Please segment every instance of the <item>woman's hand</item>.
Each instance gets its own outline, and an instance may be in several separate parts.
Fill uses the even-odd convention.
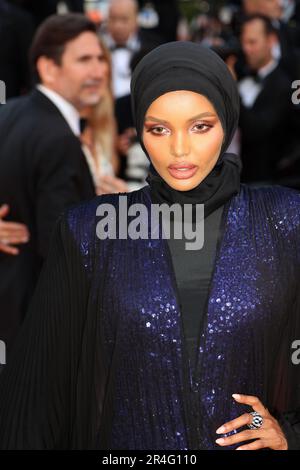
[[[264,448],[269,448],[275,450],[288,450],[288,445],[285,436],[278,422],[263,405],[257,397],[253,396],[233,394],[233,398],[239,403],[240,403],[252,406],[253,410],[259,413],[263,419],[263,423],[261,427],[257,429],[249,429],[227,437],[217,439],[216,443],[221,446],[227,446],[250,440],[256,439],[255,441],[245,445],[240,446],[235,450],[256,450]],[[226,423],[216,430],[217,434],[221,434],[228,433],[241,427],[252,423],[253,415],[246,413],[231,421]]]
[[[27,243],[29,239],[29,233],[27,228],[24,224],[9,222],[2,220],[9,212],[9,206],[5,204],[5,205],[0,206],[0,252],[12,255],[19,255],[19,249],[11,245],[16,245],[20,244]]]

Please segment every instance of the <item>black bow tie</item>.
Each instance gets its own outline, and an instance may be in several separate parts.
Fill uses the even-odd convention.
[[[254,71],[250,71],[249,76],[252,77],[255,82],[260,84],[263,83],[263,79],[256,70],[252,70]]]
[[[86,127],[87,123],[87,119],[85,118],[80,118],[79,124],[80,130],[81,135],[84,131]]]

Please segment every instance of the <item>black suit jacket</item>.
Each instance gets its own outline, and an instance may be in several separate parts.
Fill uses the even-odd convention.
[[[17,96],[30,89],[30,77],[28,63],[28,52],[32,39],[34,31],[34,25],[33,20],[29,14],[21,9],[3,0],[0,0],[0,80],[4,81],[6,86],[6,99]]]
[[[54,223],[62,211],[69,206],[95,196],[94,187],[79,140],[72,132],[66,121],[53,103],[36,89],[28,96],[12,100],[0,108],[0,204],[7,203],[11,209],[7,220],[22,222],[28,226],[31,236],[30,243],[21,246],[20,253],[17,257],[0,253],[0,339],[10,343],[24,316],[43,261],[47,253],[49,241]]]
[[[299,147],[298,136],[300,125],[300,111],[299,106],[294,105],[292,101],[292,95],[294,91],[291,87],[291,81],[279,65],[263,80],[263,87],[254,104],[251,108],[247,108],[241,103],[240,123],[241,137],[241,155],[243,163],[242,181],[257,181],[266,180],[279,182],[281,177],[280,168],[280,161],[284,159],[288,159],[297,152]]]
[[[166,42],[175,41],[177,37],[177,30],[178,24],[180,17],[180,9],[178,0],[152,0],[151,3],[154,7],[159,17],[159,25],[153,28],[150,28],[150,31],[160,37],[161,43],[162,44]],[[138,0],[139,6],[142,9],[148,2],[148,0]]]
[[[295,80],[295,77],[299,77],[300,71],[300,67],[299,63],[300,59],[299,40],[297,36],[299,33],[299,28],[293,28],[288,24],[281,21],[278,25],[277,30],[278,35],[281,47],[281,55],[280,64],[282,68],[290,78],[291,80]]]

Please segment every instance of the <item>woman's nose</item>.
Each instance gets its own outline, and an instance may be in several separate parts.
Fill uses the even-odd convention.
[[[188,155],[190,151],[190,145],[189,138],[182,133],[178,133],[176,134],[175,134],[171,142],[171,154],[176,157],[180,157]]]

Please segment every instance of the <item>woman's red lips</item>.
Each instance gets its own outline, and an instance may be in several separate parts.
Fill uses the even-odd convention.
[[[171,175],[172,176],[177,179],[185,179],[190,178],[195,174],[197,170],[197,166],[193,164],[189,163],[175,163],[177,164],[173,164],[169,165],[168,170]]]
[[[169,168],[179,169],[182,168],[194,168],[195,166],[194,164],[188,163],[175,163],[177,164],[173,164],[169,165]]]

